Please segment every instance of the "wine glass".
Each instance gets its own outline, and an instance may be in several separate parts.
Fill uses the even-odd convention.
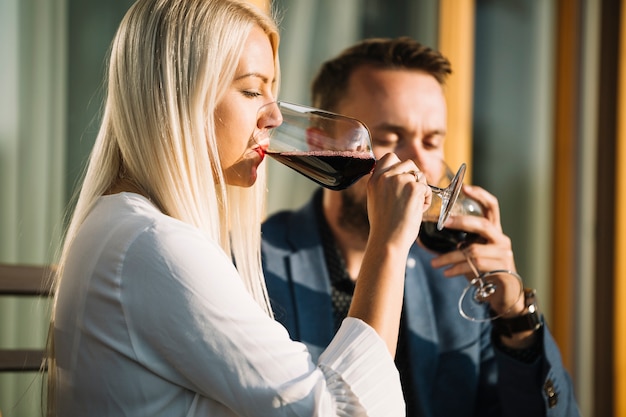
[[[284,102],[273,102],[265,105],[259,109],[259,117],[272,121],[275,127],[261,130],[255,137],[255,141],[260,144],[266,155],[287,166],[322,186],[334,190],[345,189],[373,170],[376,160],[372,150],[370,134],[366,126],[357,119],[307,106]],[[461,189],[465,171],[464,163],[447,187],[442,188],[430,185],[436,198],[438,210],[437,223],[440,230],[447,219]]]
[[[466,232],[462,230],[438,227],[439,216],[441,211],[439,201],[433,201],[428,210],[423,214],[423,218],[419,234],[419,240],[426,248],[438,253],[446,253],[457,249],[462,245],[467,245],[475,242],[484,243],[484,238],[478,234]],[[480,203],[468,197],[461,189],[455,202],[449,210],[450,215],[463,215],[484,216],[484,210]],[[441,188],[446,188],[448,184],[454,180],[454,174],[446,163],[441,159],[436,173],[427,173],[427,180]]]
[[[523,285],[521,276],[514,271],[502,269],[484,272],[480,273],[466,252],[463,252],[469,265],[473,272],[473,277],[459,299],[458,306],[461,316],[468,320],[473,321],[480,322],[492,320],[502,316],[511,310],[523,294]],[[498,314],[491,308],[488,313],[485,305],[502,291],[498,290],[504,285],[506,281],[510,281],[520,289],[517,294],[506,299],[502,298],[498,303],[500,304],[498,310],[502,312]]]
[[[423,215],[423,219],[418,238],[421,244],[429,250],[439,253],[445,253],[455,250],[462,250],[468,264],[472,270],[473,274],[468,285],[464,290],[459,300],[458,306],[460,314],[465,318],[472,321],[485,321],[492,320],[505,314],[511,309],[523,294],[523,284],[520,275],[510,270],[495,270],[484,272],[478,270],[465,248],[474,243],[486,243],[485,239],[478,234],[456,229],[445,228],[439,229],[436,225],[439,219],[440,208],[434,200],[430,207]],[[484,209],[480,203],[468,196],[461,190],[455,202],[449,210],[449,215],[461,215],[484,216]],[[485,308],[488,302],[501,295],[499,290],[506,282],[510,281],[519,288],[519,293],[501,301],[498,309],[501,313],[497,314]],[[437,180],[431,178],[427,179],[442,188],[454,179],[453,173],[444,161],[440,161],[439,172],[442,173]]]

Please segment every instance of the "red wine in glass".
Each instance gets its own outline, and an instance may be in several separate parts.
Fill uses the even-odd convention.
[[[477,234],[456,229],[444,228],[441,231],[437,229],[437,222],[433,221],[423,221],[420,228],[419,237],[422,244],[427,248],[438,253],[446,253],[457,249],[462,246],[474,243],[484,243],[485,239]]]
[[[419,234],[419,239],[424,247],[438,253],[446,253],[460,248],[473,243],[484,243],[487,241],[483,237],[478,234],[456,229],[445,228],[438,228],[438,221],[441,210],[435,202],[424,214]],[[470,198],[461,190],[458,195],[458,197],[450,209],[450,214],[455,215],[461,215],[484,216],[484,210],[480,203]],[[454,177],[454,175],[446,163],[442,160],[439,167],[440,179],[434,182],[441,187],[445,187]]]
[[[321,151],[295,151],[277,152],[268,150],[267,155],[302,174],[317,183],[332,190],[341,190],[347,188],[359,179],[373,170],[376,161],[372,154],[360,152],[323,150]]]
[[[372,149],[370,133],[367,127],[359,120],[335,113],[293,103],[276,102],[267,104],[260,108],[258,117],[268,128],[255,133],[254,140],[259,146],[259,150],[317,183],[332,190],[341,190],[347,188],[359,179],[373,170],[376,162]],[[438,228],[442,229],[452,207],[459,194],[466,168],[463,163],[446,188],[440,188],[429,184],[434,195],[438,197]]]

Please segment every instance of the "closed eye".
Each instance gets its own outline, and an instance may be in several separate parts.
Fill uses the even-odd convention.
[[[439,133],[434,133],[427,136],[422,140],[424,148],[429,149],[437,149],[441,147],[443,142],[443,135]]]
[[[262,94],[256,91],[242,90],[242,94],[246,97],[255,98],[261,96],[262,96]]]

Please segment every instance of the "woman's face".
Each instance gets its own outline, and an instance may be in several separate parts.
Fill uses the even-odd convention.
[[[274,56],[270,40],[260,27],[255,27],[251,32],[247,40],[233,80],[225,96],[218,104],[215,111],[217,141],[220,159],[227,183],[231,185],[246,187],[253,185],[257,177],[257,168],[263,160],[266,143],[257,143],[253,137],[262,129],[276,126],[276,120],[271,120],[266,117],[258,117],[258,109],[264,105],[275,101],[272,88],[275,80]]]

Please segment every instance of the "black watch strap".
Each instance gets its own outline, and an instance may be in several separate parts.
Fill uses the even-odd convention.
[[[492,321],[494,329],[498,334],[510,337],[515,333],[531,330],[537,330],[541,325],[541,320],[536,301],[536,291],[533,289],[524,289],[524,293],[526,309],[525,313],[519,316],[508,318],[497,318]]]

